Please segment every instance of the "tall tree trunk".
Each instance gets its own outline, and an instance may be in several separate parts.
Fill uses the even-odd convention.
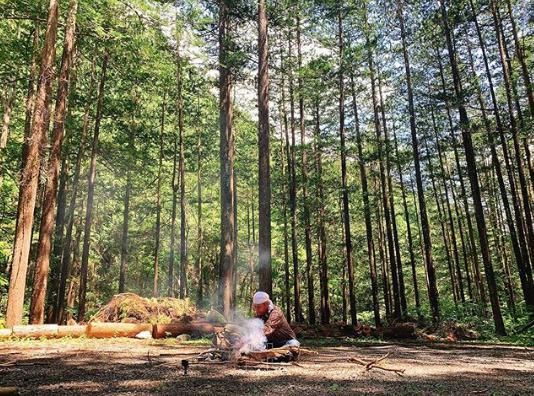
[[[449,58],[454,84],[454,88],[460,120],[460,127],[462,132],[463,144],[466,157],[467,168],[470,181],[479,238],[486,278],[488,286],[492,310],[496,333],[505,336],[506,332],[500,308],[498,292],[489,249],[486,226],[478,178],[474,148],[471,135],[472,129],[470,122],[464,103],[463,89],[461,85],[460,75],[453,44],[453,40],[449,26],[448,17],[443,0],[439,0],[444,31],[445,38],[447,43]]]
[[[440,178],[443,190],[445,194],[445,209],[447,210],[446,217],[447,218],[450,231],[450,241],[452,244],[452,249],[456,281],[455,286],[457,289],[457,293],[462,303],[465,303],[465,294],[463,284],[463,280],[460,267],[460,261],[456,236],[456,232],[450,203],[449,192],[446,180],[448,176],[445,171],[444,161],[437,129],[434,110],[432,106],[431,111],[435,141],[440,167]]]
[[[345,141],[345,110],[344,65],[344,45],[343,24],[342,11],[338,10],[338,30],[339,68],[339,128],[340,140],[341,162],[341,176],[342,198],[343,208],[345,257],[348,277],[349,297],[351,324],[356,326],[357,320],[356,299],[355,290],[354,273],[352,257],[352,239],[350,225],[350,215],[348,191],[347,180],[346,152]]]
[[[164,91],[161,107],[160,126],[159,145],[158,171],[156,197],[156,214],[155,237],[154,263],[153,266],[154,271],[153,286],[153,297],[159,297],[159,265],[161,238],[161,212],[162,208],[161,201],[161,188],[163,164],[164,148],[165,119],[166,107],[166,94]]]
[[[425,266],[427,277],[427,283],[428,295],[434,323],[438,322],[440,317],[438,291],[432,255],[432,249],[429,223],[426,208],[422,178],[416,122],[409,56],[407,47],[404,23],[403,0],[397,0],[397,14],[401,31],[401,37],[405,70],[408,101],[408,109],[410,117],[410,125],[412,148],[412,153],[415,169],[415,176],[417,188],[417,194],[419,206],[419,214],[423,239],[422,243],[423,247]]]
[[[281,157],[283,193],[282,201],[282,205],[284,228],[284,279],[285,293],[286,319],[291,323],[291,301],[289,261],[289,240],[288,231],[287,208],[287,185],[290,184],[291,178],[291,173],[289,169],[286,172],[286,163],[288,169],[290,164],[289,144],[288,131],[288,120],[286,108],[285,89],[285,74],[281,72],[281,102],[280,106],[281,116]],[[283,44],[281,47],[281,69],[283,70],[285,64],[283,54]],[[286,160],[284,163],[284,157]]]
[[[31,131],[28,137],[28,143],[27,156],[23,166],[19,195],[16,226],[13,247],[12,261],[6,315],[6,326],[11,327],[22,322],[25,287],[32,233],[34,210],[36,201],[41,157],[41,151],[47,139],[47,121],[49,111],[50,93],[54,75],[55,45],[57,33],[58,19],[58,0],[50,0],[44,48],[43,48],[40,74],[35,101]]]
[[[289,149],[290,156],[288,160],[290,167],[290,203],[291,225],[291,239],[292,251],[293,273],[294,302],[295,318],[295,322],[303,322],[302,309],[300,299],[300,279],[298,259],[297,226],[297,208],[296,167],[295,152],[296,148],[295,133],[295,113],[294,94],[293,69],[292,38],[290,29],[288,41],[288,57],[290,62],[289,73],[290,119],[291,138],[290,151]]]
[[[78,0],[70,0],[64,43],[54,116],[54,124],[48,166],[48,176],[45,188],[41,219],[39,239],[36,263],[33,282],[33,290],[30,309],[30,324],[40,324],[44,323],[45,300],[52,244],[52,236],[55,222],[57,189],[58,185],[60,160],[64,134],[69,92],[70,75],[75,49],[75,41],[76,17],[78,4]]]
[[[318,255],[319,261],[321,313],[321,324],[329,324],[331,315],[328,283],[329,283],[328,275],[327,252],[327,248],[325,224],[324,194],[322,162],[322,142],[320,126],[320,119],[319,100],[316,98],[315,105],[314,153],[317,182],[318,205],[317,220],[317,227]]]
[[[376,269],[376,264],[374,254],[373,229],[372,230],[371,210],[369,200],[369,195],[367,177],[363,155],[362,141],[359,123],[359,117],[353,73],[350,74],[351,82],[352,100],[356,138],[360,178],[362,193],[362,199],[364,207],[364,212],[366,231],[368,262],[371,280],[371,286],[375,326],[379,327],[381,324],[379,304],[379,297],[377,276]]]
[[[452,139],[452,144],[460,187],[460,192],[462,197],[462,201],[467,222],[470,252],[475,275],[475,283],[482,309],[485,311],[487,303],[487,299],[485,289],[480,270],[479,258],[477,252],[477,246],[475,240],[475,233],[472,223],[467,194],[465,186],[463,171],[460,160],[457,137],[453,123],[450,105],[448,100],[445,100],[445,107],[448,123],[450,135]],[[438,52],[436,57],[438,62],[442,92],[447,98],[447,92],[443,68],[440,56]]]
[[[402,319],[406,316],[407,306],[403,272],[398,231],[394,201],[394,192],[391,173],[390,139],[385,114],[385,109],[382,92],[382,84],[380,75],[380,71],[377,67],[378,87],[378,91],[381,116],[383,127],[385,148],[386,164],[386,172],[389,197],[389,203],[391,214],[391,222],[393,234],[395,251],[395,256],[397,273],[395,275],[397,278],[398,283],[400,304],[401,310],[400,314]]]
[[[271,252],[271,187],[270,164],[270,138],[269,115],[269,86],[268,63],[269,54],[268,41],[268,24],[266,6],[266,0],[258,0],[258,56],[259,60],[258,71],[258,107],[259,115],[258,148],[259,153],[258,164],[258,168],[259,172],[258,176],[259,224],[259,263],[258,267],[259,277],[259,288],[272,296],[272,275]]]
[[[12,83],[10,86],[6,87],[3,100],[4,101],[3,106],[2,128],[0,134],[0,149],[4,149],[6,147],[10,130],[12,109],[15,101],[16,95],[16,84]]]
[[[98,95],[97,109],[95,121],[89,172],[88,176],[87,197],[82,256],[80,275],[80,283],[78,297],[78,321],[83,321],[85,316],[85,310],[88,267],[93,209],[94,193],[96,178],[96,170],[99,138],[101,121],[103,114],[104,91],[106,79],[106,75],[109,59],[109,53],[106,48],[103,57],[101,74]]]
[[[399,293],[399,287],[397,273],[397,263],[395,255],[394,240],[391,224],[391,220],[388,196],[384,156],[383,141],[379,117],[379,106],[377,102],[376,93],[375,69],[371,47],[370,40],[367,34],[366,39],[368,50],[367,54],[371,83],[371,93],[374,117],[374,125],[376,134],[378,150],[380,181],[382,200],[382,205],[386,229],[387,242],[392,279],[393,291],[393,314],[395,318],[400,319],[402,311]]]
[[[187,268],[188,264],[187,259],[186,220],[185,182],[185,162],[184,139],[184,119],[183,88],[183,71],[182,58],[180,52],[180,45],[182,32],[181,23],[178,19],[178,13],[176,17],[177,33],[176,60],[177,71],[176,73],[177,95],[178,129],[179,162],[180,196],[180,275],[179,294],[180,298],[185,298],[187,294]]]
[[[129,230],[130,206],[130,200],[132,185],[131,176],[131,172],[129,168],[127,171],[127,177],[125,189],[124,199],[123,220],[121,242],[120,272],[119,277],[119,282],[118,293],[124,293],[125,291],[126,275],[129,257],[129,240],[128,236]]]
[[[303,83],[302,75],[299,72],[298,80],[299,120],[300,137],[301,141],[301,159],[302,191],[303,213],[305,237],[306,265],[306,271],[308,299],[308,322],[315,325],[316,319],[315,310],[314,287],[312,271],[313,260],[309,202],[308,193],[308,175],[307,152],[305,137],[305,125]],[[298,68],[300,71],[302,68],[302,55],[301,32],[301,23],[299,11],[298,10],[296,21]]]
[[[394,145],[397,167],[397,171],[399,175],[400,179],[401,194],[403,201],[403,208],[406,225],[408,246],[410,257],[410,263],[412,274],[412,279],[414,290],[414,296],[416,308],[419,317],[421,317],[420,301],[416,271],[415,254],[415,247],[414,249],[410,220],[410,215],[408,207],[406,194],[403,175],[400,161],[397,137],[396,135],[395,128],[393,128]]]
[[[61,267],[58,290],[56,300],[55,307],[52,319],[53,322],[61,323],[64,315],[65,297],[67,282],[71,272],[72,242],[75,214],[77,194],[79,186],[79,181],[81,170],[81,163],[85,149],[85,145],[89,128],[90,110],[93,103],[93,96],[96,84],[95,79],[95,63],[93,58],[90,75],[89,89],[84,110],[83,124],[81,134],[79,138],[79,146],[73,175],[72,188],[69,205],[66,217],[66,224],[67,224],[65,236],[63,242],[63,251],[61,257]]]
[[[203,307],[203,301],[203,259],[202,252],[204,243],[203,238],[202,196],[202,129],[200,127],[198,131],[197,152],[197,218],[198,222],[197,235],[197,258],[196,262],[197,284],[197,294],[196,298],[198,306]]]
[[[220,257],[222,270],[220,280],[220,303],[225,315],[229,318],[234,307],[233,294],[233,286],[236,256],[234,246],[235,240],[235,230],[236,222],[234,208],[235,203],[234,174],[234,146],[235,140],[233,128],[233,108],[232,93],[233,81],[228,44],[230,38],[230,6],[226,0],[220,0],[219,5],[219,69],[220,147],[221,222],[221,228]]]

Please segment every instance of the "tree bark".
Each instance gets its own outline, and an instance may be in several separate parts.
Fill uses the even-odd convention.
[[[258,0],[258,56],[259,60],[258,71],[258,107],[259,115],[258,148],[259,153],[258,164],[258,168],[259,172],[258,176],[259,226],[259,263],[258,267],[259,277],[259,288],[272,296],[272,275],[271,252],[271,186],[270,163],[270,138],[269,115],[269,85],[268,62],[269,55],[268,38],[268,24],[266,6],[266,0]]]
[[[153,266],[154,271],[153,286],[153,297],[159,297],[159,265],[161,238],[161,212],[162,208],[161,201],[161,188],[163,164],[164,148],[165,119],[166,107],[166,94],[164,91],[161,107],[160,123],[159,146],[158,168],[158,172],[156,194],[156,214],[155,237],[154,263]]]
[[[43,48],[40,74],[35,101],[31,131],[28,137],[28,146],[26,160],[23,165],[18,205],[16,228],[15,232],[6,316],[6,326],[11,327],[22,322],[25,286],[32,232],[34,210],[36,201],[41,157],[41,151],[47,139],[47,123],[49,108],[51,86],[55,75],[54,71],[55,49],[58,21],[58,0],[50,0],[44,48]]]
[[[339,74],[338,78],[339,88],[339,127],[341,160],[341,183],[342,193],[344,236],[345,257],[348,277],[350,316],[352,325],[357,325],[357,316],[356,301],[353,263],[352,258],[352,238],[350,224],[350,215],[348,191],[347,180],[346,152],[345,141],[345,108],[344,75],[344,45],[343,24],[342,11],[338,10],[338,38]]]
[[[233,102],[232,97],[233,77],[231,69],[228,41],[231,40],[230,13],[230,4],[225,0],[220,0],[219,5],[219,102],[220,113],[219,117],[220,127],[220,164],[221,206],[221,236],[220,249],[221,275],[219,283],[220,304],[226,317],[230,318],[234,307],[233,294],[233,286],[236,257],[234,247],[236,222],[234,208],[235,203],[234,174],[234,148],[235,140],[233,126]]]
[[[78,0],[70,0],[66,26],[62,60],[57,91],[57,96],[54,114],[54,124],[48,166],[48,176],[45,188],[42,209],[39,239],[36,264],[33,282],[33,290],[30,309],[30,324],[44,324],[45,300],[52,244],[52,236],[55,222],[57,189],[58,185],[61,150],[63,141],[69,93],[70,75],[72,64],[74,60],[76,19]]]

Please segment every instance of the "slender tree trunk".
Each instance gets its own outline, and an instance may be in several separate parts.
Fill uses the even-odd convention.
[[[290,184],[291,178],[291,173],[289,169],[286,172],[286,163],[288,169],[290,164],[289,144],[288,131],[288,120],[286,108],[285,89],[285,73],[281,73],[281,103],[280,105],[282,118],[281,133],[281,147],[282,177],[283,190],[282,205],[284,228],[284,279],[285,293],[286,319],[291,323],[291,301],[289,261],[289,242],[288,231],[287,208],[287,185]],[[283,46],[281,46],[281,68],[283,71],[285,64],[283,54]],[[287,161],[283,162],[285,157]]]
[[[379,117],[379,110],[376,95],[376,87],[374,63],[369,38],[367,35],[366,40],[368,48],[368,63],[371,81],[371,93],[374,116],[374,124],[377,140],[379,164],[381,193],[382,195],[382,205],[384,213],[388,249],[392,283],[393,287],[393,314],[395,318],[400,319],[402,312],[399,291],[399,286],[397,274],[397,263],[395,255],[394,239],[391,224],[391,218],[389,205],[383,149],[382,134]]]
[[[419,149],[419,145],[417,133],[415,113],[410,63],[406,40],[406,36],[404,24],[403,0],[397,0],[397,14],[401,31],[401,37],[405,70],[408,101],[408,108],[410,116],[410,126],[412,146],[412,153],[415,169],[415,175],[419,208],[419,214],[423,239],[422,243],[424,254],[425,267],[427,276],[427,286],[430,305],[434,323],[438,322],[440,317],[438,291],[435,272],[432,255],[432,249],[429,224],[426,207],[421,171]]]
[[[161,201],[161,188],[163,164],[164,148],[165,119],[166,107],[166,93],[164,92],[161,108],[160,124],[159,145],[158,174],[156,196],[156,215],[155,238],[154,263],[153,266],[154,271],[153,286],[153,297],[159,297],[159,263],[161,239],[161,212],[162,208]]]
[[[391,160],[390,151],[391,151],[389,134],[385,114],[385,108],[383,100],[381,79],[380,74],[380,70],[377,69],[378,83],[378,91],[381,115],[383,127],[385,147],[386,165],[386,172],[389,196],[389,204],[391,212],[391,222],[393,233],[395,252],[395,256],[397,273],[394,275],[397,277],[399,289],[399,295],[401,310],[400,314],[402,319],[406,316],[407,306],[403,272],[398,231],[394,201],[394,192],[391,173]]]
[[[299,72],[298,81],[299,119],[299,124],[302,154],[301,155],[302,192],[303,212],[305,239],[306,263],[306,271],[308,298],[308,322],[315,325],[316,319],[315,310],[314,287],[312,271],[313,262],[310,215],[308,192],[308,175],[307,152],[306,144],[305,140],[304,109],[303,80]],[[300,15],[297,13],[296,23],[298,62],[299,71],[302,67],[302,53]]]
[[[470,213],[469,206],[462,167],[460,161],[458,149],[458,143],[452,118],[450,105],[448,100],[445,100],[445,106],[450,133],[452,140],[452,144],[458,176],[462,201],[467,222],[470,251],[474,269],[477,293],[478,293],[482,309],[485,311],[487,303],[486,295],[483,281],[481,276],[479,258],[477,252],[477,246],[475,240],[475,235]],[[438,60],[439,71],[443,94],[447,95],[446,87],[441,59],[438,52],[436,59]]]
[[[93,59],[91,67],[89,89],[85,106],[84,111],[83,123],[78,151],[74,170],[71,195],[68,209],[66,217],[67,228],[63,242],[63,251],[61,257],[61,267],[58,290],[52,321],[54,322],[61,323],[64,316],[65,299],[65,295],[67,284],[71,271],[72,242],[75,214],[77,194],[79,186],[79,181],[81,170],[81,164],[88,132],[89,128],[90,111],[93,101],[92,102],[95,86],[95,63]]]
[[[187,268],[188,264],[186,232],[186,218],[185,183],[185,162],[184,139],[184,121],[183,86],[183,71],[182,58],[180,52],[182,30],[178,16],[176,16],[177,32],[176,61],[177,69],[176,73],[177,95],[178,129],[179,163],[179,177],[180,181],[179,185],[180,193],[180,272],[179,295],[183,300],[187,295]]]
[[[0,134],[0,149],[4,149],[6,147],[9,135],[11,120],[12,109],[15,101],[16,95],[16,84],[12,83],[10,86],[6,87],[4,94],[3,112],[2,124],[2,128]]]
[[[351,324],[355,326],[357,323],[357,317],[354,273],[352,257],[352,239],[350,225],[350,215],[348,191],[347,180],[346,152],[345,141],[345,110],[344,65],[344,44],[343,27],[342,10],[338,11],[338,37],[339,59],[339,125],[341,160],[341,172],[342,196],[344,220],[344,233],[345,255],[348,277],[349,297]]]
[[[450,203],[449,192],[446,180],[448,176],[445,171],[444,161],[439,138],[435,118],[434,109],[432,106],[431,111],[436,148],[437,148],[440,169],[441,179],[443,191],[445,192],[445,207],[447,211],[446,218],[447,216],[450,232],[450,240],[452,244],[452,250],[455,270],[457,293],[462,303],[465,303],[465,294],[463,284],[463,280],[460,267],[460,260],[458,250],[459,252],[456,236],[456,232]]]
[[[233,294],[233,287],[235,264],[236,259],[234,246],[235,240],[235,230],[236,222],[234,208],[235,203],[234,174],[234,143],[232,90],[233,82],[228,45],[230,38],[230,7],[226,0],[221,0],[219,4],[219,72],[220,142],[220,173],[221,195],[221,228],[220,257],[222,268],[220,282],[220,302],[225,315],[229,318],[234,307]]]
[[[98,147],[101,121],[103,114],[104,91],[109,57],[109,53],[106,48],[103,57],[101,74],[98,94],[97,111],[95,121],[92,149],[88,177],[87,198],[82,257],[80,275],[80,283],[78,297],[78,321],[83,321],[85,316],[85,310],[88,267],[93,209],[94,193],[96,178],[96,171]]]
[[[290,165],[290,203],[291,225],[291,239],[292,251],[293,273],[294,302],[295,318],[295,322],[303,322],[302,309],[300,299],[300,279],[298,259],[297,229],[297,208],[296,167],[295,152],[296,148],[295,133],[295,116],[294,93],[292,49],[292,39],[290,30],[288,41],[288,55],[290,63],[289,74],[290,118],[291,142],[289,151],[290,155],[288,161]]]
[[[28,143],[27,156],[23,166],[20,188],[16,227],[13,248],[12,260],[5,325],[9,327],[20,324],[22,320],[25,288],[29,254],[31,242],[34,211],[36,202],[41,156],[41,151],[47,139],[47,115],[49,111],[50,93],[53,79],[55,75],[54,70],[55,49],[58,21],[58,0],[50,0],[44,48],[43,47],[40,75],[36,94],[31,131],[28,137]]]
[[[202,253],[204,241],[203,240],[203,228],[202,205],[202,138],[202,130],[198,129],[197,154],[197,216],[198,220],[197,237],[197,253],[196,270],[198,282],[197,287],[197,294],[196,298],[198,306],[203,307],[203,284],[202,280],[203,276],[203,258]]]
[[[359,117],[353,73],[351,73],[351,81],[352,101],[355,127],[359,169],[362,192],[362,199],[364,207],[364,212],[366,231],[368,262],[371,280],[371,286],[373,306],[374,320],[377,327],[381,326],[378,291],[378,285],[374,252],[373,232],[372,225],[367,176],[363,154],[362,141],[359,123]]]
[[[472,129],[468,115],[463,101],[464,99],[463,90],[461,86],[460,75],[453,45],[453,40],[449,26],[448,17],[443,0],[439,0],[445,37],[447,44],[454,85],[454,88],[460,120],[460,127],[462,132],[463,144],[466,157],[467,167],[475,210],[475,214],[486,278],[488,286],[496,333],[504,336],[506,332],[500,308],[499,299],[489,248],[484,214],[477,171],[475,154],[471,135]]]
[[[271,236],[271,196],[270,153],[269,100],[269,86],[268,63],[269,54],[268,43],[268,24],[266,6],[266,0],[258,0],[258,55],[259,59],[258,74],[258,101],[259,119],[258,142],[259,156],[258,163],[259,175],[258,174],[259,223],[259,288],[272,296]]]
[[[44,323],[45,300],[52,244],[52,237],[55,221],[57,193],[61,152],[63,141],[69,93],[70,72],[74,58],[75,42],[76,17],[78,4],[77,0],[70,0],[66,26],[63,52],[54,115],[54,123],[48,167],[48,176],[44,192],[37,257],[33,282],[33,290],[30,309],[30,324],[40,324]]]
[[[127,171],[127,177],[124,198],[123,221],[122,229],[121,246],[120,269],[118,293],[124,293],[125,291],[126,275],[129,257],[129,240],[128,236],[129,230],[130,204],[131,188],[132,190],[131,172],[129,168]],[[131,135],[129,139],[132,139]]]
[[[319,100],[315,101],[315,132],[314,136],[315,144],[315,162],[317,182],[318,206],[318,218],[317,220],[318,228],[317,232],[320,281],[321,311],[321,324],[329,324],[331,315],[330,306],[327,256],[327,248],[325,224],[324,193],[322,163],[322,143],[320,125],[320,117]]]
[[[403,175],[400,161],[397,137],[396,135],[395,128],[393,128],[393,132],[395,155],[397,159],[397,171],[400,178],[401,196],[402,194],[404,215],[406,224],[408,246],[410,257],[410,262],[412,274],[412,279],[414,290],[414,296],[416,308],[419,317],[421,317],[420,300],[416,273],[415,252],[415,247],[414,249],[410,220],[410,215],[408,207],[406,194]]]

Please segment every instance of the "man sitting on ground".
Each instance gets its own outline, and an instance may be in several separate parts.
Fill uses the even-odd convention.
[[[257,318],[260,318],[264,323],[264,333],[268,342],[267,348],[287,346],[295,346],[299,348],[300,344],[297,340],[294,332],[288,323],[281,309],[272,303],[268,294],[262,291],[259,291],[253,295],[253,308]]]

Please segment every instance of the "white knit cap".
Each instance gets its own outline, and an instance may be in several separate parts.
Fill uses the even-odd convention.
[[[270,297],[269,296],[266,292],[260,291],[259,291],[255,293],[253,297],[253,304],[262,304],[268,301],[270,301]]]

